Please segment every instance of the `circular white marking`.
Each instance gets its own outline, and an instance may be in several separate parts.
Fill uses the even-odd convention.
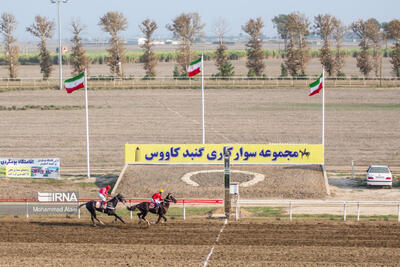
[[[242,187],[248,187],[264,180],[265,176],[262,174],[247,171],[235,170],[231,170],[231,173],[241,173],[254,176],[251,180],[244,182],[240,183],[241,188]],[[187,173],[181,177],[181,180],[187,184],[193,186],[199,186],[199,184],[191,180],[191,177],[198,174],[203,173],[210,173],[219,172],[223,173],[225,171],[223,170],[204,170],[200,171],[196,171]]]

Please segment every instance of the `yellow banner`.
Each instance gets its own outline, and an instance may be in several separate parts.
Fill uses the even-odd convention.
[[[224,146],[230,155],[231,164],[323,164],[324,161],[323,144],[232,144],[228,145],[220,144],[125,144],[125,162],[128,164],[186,164],[190,163],[201,164],[223,164],[224,160]]]
[[[21,178],[30,178],[31,176],[31,167],[27,166],[13,166],[11,167],[5,167],[6,169],[6,177]]]

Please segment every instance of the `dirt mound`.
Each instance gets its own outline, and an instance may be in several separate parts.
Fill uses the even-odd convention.
[[[220,172],[199,173],[193,176],[192,180],[199,184],[199,186],[190,185],[181,180],[181,177],[187,173],[202,170],[214,170],[219,168],[214,165],[196,165],[192,166],[186,165],[130,165],[126,171],[116,191],[123,193],[125,196],[135,198],[148,197],[160,188],[163,188],[165,192],[171,192],[178,198],[192,198],[221,199],[224,195],[224,174]],[[240,197],[243,199],[296,199],[323,198],[326,194],[323,177],[320,166],[277,166],[263,165],[257,166],[253,165],[241,166],[232,166],[232,170],[238,170],[252,172],[264,175],[265,179],[247,187],[240,187]],[[231,182],[237,182],[242,183],[252,179],[252,175],[232,172]]]

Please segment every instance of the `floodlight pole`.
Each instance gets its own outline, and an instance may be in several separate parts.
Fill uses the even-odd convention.
[[[57,3],[58,7],[58,34],[59,40],[58,51],[59,73],[59,90],[62,90],[63,86],[62,64],[62,50],[61,45],[62,47],[61,40],[61,2],[66,3],[69,1],[67,0],[51,0],[51,3]]]

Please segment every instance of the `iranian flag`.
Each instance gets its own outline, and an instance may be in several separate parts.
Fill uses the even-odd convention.
[[[67,93],[71,93],[74,91],[84,87],[84,72],[83,72],[77,76],[74,77],[69,79],[65,80],[65,82],[64,82]]]
[[[188,76],[191,77],[201,72],[201,65],[202,61],[201,58],[198,59],[191,62],[188,68]]]
[[[321,75],[317,80],[310,84],[309,83],[310,88],[310,92],[309,96],[315,95],[316,94],[320,92],[323,87],[323,76],[321,73]]]

